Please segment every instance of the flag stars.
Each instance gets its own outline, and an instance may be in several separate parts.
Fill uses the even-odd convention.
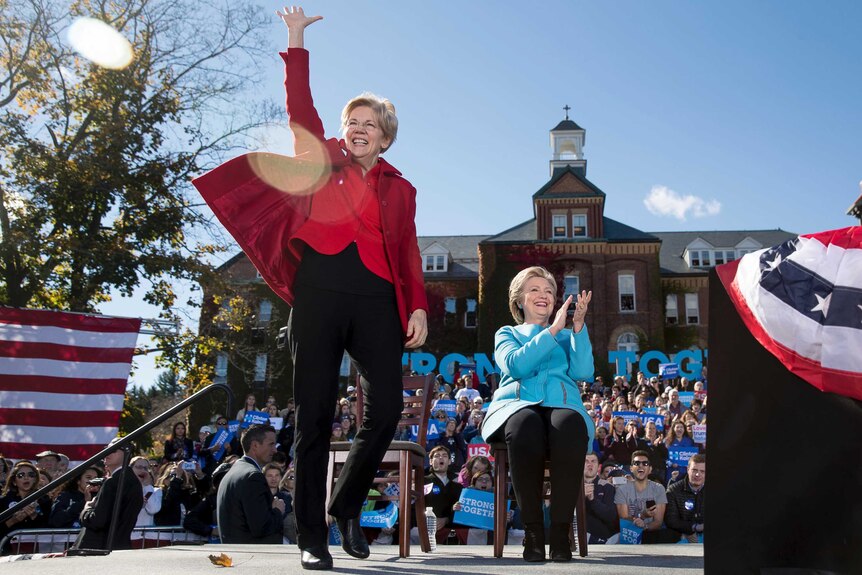
[[[823,315],[825,319],[827,316],[832,293],[830,293],[825,297],[820,296],[820,295],[815,293],[814,295],[818,302],[810,311],[820,311]]]
[[[767,271],[770,272],[774,271],[780,264],[783,260],[781,255],[777,253],[774,259],[765,263],[768,269]]]

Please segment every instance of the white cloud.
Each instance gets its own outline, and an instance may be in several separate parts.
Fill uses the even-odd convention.
[[[662,216],[672,216],[682,221],[686,220],[687,216],[692,216],[696,218],[720,214],[721,204],[716,200],[707,201],[699,197],[689,194],[681,195],[666,186],[654,185],[644,200],[644,205],[652,214]]]

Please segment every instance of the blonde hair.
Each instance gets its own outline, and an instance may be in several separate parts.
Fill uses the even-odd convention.
[[[544,267],[534,266],[525,269],[520,272],[512,279],[509,289],[509,307],[513,317],[517,324],[522,324],[525,320],[523,310],[518,306],[523,295],[524,284],[529,280],[536,277],[542,278],[548,281],[555,295],[558,287],[552,274]]]
[[[346,133],[347,125],[350,114],[357,108],[364,106],[370,108],[374,114],[378,122],[384,137],[389,139],[389,145],[381,149],[381,153],[387,151],[394,143],[397,137],[398,125],[398,121],[394,105],[389,100],[376,95],[370,92],[365,92],[347,102],[341,114],[342,133]]]

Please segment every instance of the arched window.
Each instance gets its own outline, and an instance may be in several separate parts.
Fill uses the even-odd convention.
[[[625,332],[618,337],[617,342],[617,347],[618,351],[628,351],[639,352],[639,339],[637,335],[631,332]]]

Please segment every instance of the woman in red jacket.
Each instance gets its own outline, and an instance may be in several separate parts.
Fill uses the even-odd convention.
[[[326,511],[337,519],[346,552],[364,559],[370,553],[359,524],[359,512],[402,412],[401,355],[404,347],[421,347],[427,335],[427,303],[415,228],[415,189],[395,168],[379,157],[396,141],[397,121],[392,103],[367,93],[348,102],[342,113],[343,140],[325,139],[323,125],[313,105],[309,84],[308,55],[303,42],[304,29],[322,17],[306,17],[301,8],[293,7],[277,13],[288,27],[289,49],[281,54],[286,66],[287,109],[295,139],[296,160],[265,154],[249,154],[232,160],[193,182],[273,290],[292,306],[289,322],[289,344],[294,363],[296,483],[295,513],[302,564],[307,569],[331,569],[333,560],[327,549]],[[344,350],[348,351],[362,374],[365,414],[349,455],[326,510],[326,471],[333,407],[337,400],[339,366]],[[325,158],[325,179],[296,194],[296,180],[308,172],[290,169],[312,166],[306,158]]]

